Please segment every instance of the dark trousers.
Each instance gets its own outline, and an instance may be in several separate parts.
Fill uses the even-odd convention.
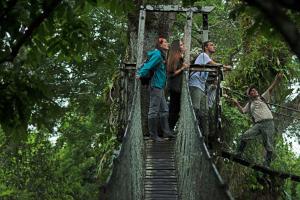
[[[170,129],[174,129],[174,125],[175,126],[177,122],[179,117],[180,107],[180,103],[181,93],[179,92],[174,91],[170,90],[169,93],[170,97],[169,112],[169,123]]]

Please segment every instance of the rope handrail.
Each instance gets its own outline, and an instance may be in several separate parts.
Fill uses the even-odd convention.
[[[178,125],[178,132],[176,140],[176,161],[178,176],[178,189],[182,199],[229,199],[233,199],[231,194],[219,173],[215,165],[212,161],[212,159],[204,142],[204,138],[201,133],[192,105],[191,98],[189,94],[188,83],[188,75],[186,71],[182,86],[181,97],[181,104],[180,117]]]
[[[144,145],[143,140],[143,135],[141,131],[140,100],[140,83],[135,80],[135,91],[132,102],[131,109],[129,114],[128,121],[123,138],[119,153],[113,161],[113,167],[112,171],[105,184],[101,189],[100,200],[125,200],[129,199],[138,200],[142,199],[143,195],[143,189],[142,185],[143,181],[143,165],[144,167],[143,152]]]

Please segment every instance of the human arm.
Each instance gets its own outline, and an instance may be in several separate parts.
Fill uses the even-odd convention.
[[[248,106],[249,108],[248,103],[244,106],[246,107],[242,107],[237,99],[232,98],[231,100],[232,100],[234,104],[243,115],[244,113],[248,112],[248,108],[247,110]]]
[[[185,63],[183,63],[181,67],[181,68],[178,69],[174,71],[171,75],[173,77],[178,75],[185,69],[189,67],[189,65]]]
[[[267,93],[268,91],[270,95],[272,93],[274,88],[275,88],[276,84],[277,86],[280,81],[281,81],[283,77],[283,73],[278,73],[273,81],[269,87],[266,91]]]

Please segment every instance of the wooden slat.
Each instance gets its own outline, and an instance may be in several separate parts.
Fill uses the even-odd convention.
[[[162,142],[154,142],[150,140],[145,140],[146,152],[145,166],[146,172],[145,170],[144,184],[145,200],[178,200],[177,185],[177,179],[175,167],[174,150],[175,140],[166,140]]]

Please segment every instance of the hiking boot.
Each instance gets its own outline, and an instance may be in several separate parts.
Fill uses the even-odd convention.
[[[150,137],[152,140],[157,141],[163,141],[163,139],[158,136],[158,118],[148,118],[148,126]]]
[[[163,132],[163,134],[165,137],[174,138],[175,138],[175,134],[170,130],[168,122],[168,116],[161,116],[160,118],[160,122],[161,128]]]

